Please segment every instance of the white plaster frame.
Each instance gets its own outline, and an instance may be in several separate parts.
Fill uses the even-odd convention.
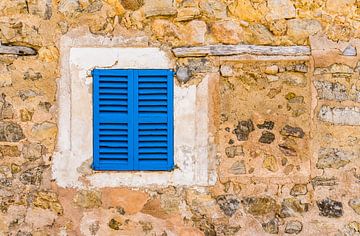
[[[91,90],[92,80],[90,73],[93,68],[112,68],[123,69],[127,68],[146,69],[165,69],[174,68],[175,60],[172,55],[154,47],[147,47],[147,37],[141,37],[128,38],[116,37],[111,39],[99,36],[95,36],[90,33],[81,31],[73,31],[62,37],[60,44],[61,66],[61,77],[58,82],[58,140],[52,168],[53,177],[59,186],[80,188],[111,187],[127,186],[132,187],[165,186],[171,185],[178,186],[206,186],[215,184],[216,176],[213,165],[215,152],[211,143],[212,135],[209,129],[209,82],[212,76],[206,76],[199,85],[184,87],[174,86],[174,161],[177,168],[170,172],[151,171],[115,172],[104,171],[96,172],[89,170],[92,159],[92,94]]]

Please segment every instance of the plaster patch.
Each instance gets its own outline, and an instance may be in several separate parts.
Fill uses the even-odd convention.
[[[92,158],[92,78],[88,76],[93,68],[132,69],[170,69],[174,67],[174,60],[165,52],[157,48],[130,47],[125,48],[109,42],[101,47],[91,47],[92,44],[81,45],[81,42],[63,37],[60,49],[62,65],[58,89],[59,111],[59,131],[57,147],[52,167],[53,177],[61,187],[68,187],[85,188],[129,186],[134,187],[144,187],[153,185],[162,186],[172,185],[183,186],[205,186],[214,184],[216,179],[209,167],[209,163],[213,163],[210,156],[209,129],[209,111],[208,107],[209,85],[213,76],[207,75],[198,86],[180,87],[174,84],[174,160],[176,168],[172,172],[146,171],[121,171],[117,172],[111,171],[92,172],[80,173],[79,169],[87,160]],[[80,180],[86,178],[90,186],[87,186]],[[97,38],[101,43],[107,40]],[[96,46],[96,40],[91,42]]]

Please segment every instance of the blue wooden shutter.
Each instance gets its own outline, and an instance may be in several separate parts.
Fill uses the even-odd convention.
[[[131,70],[111,70],[95,69],[93,72],[93,147],[93,158],[94,156],[93,167],[96,170],[133,170],[133,115],[133,92],[134,88]]]
[[[134,123],[135,127],[134,134],[134,152],[135,156],[134,161],[134,170],[169,170],[173,169],[173,82],[173,75],[171,70],[134,70],[135,103],[134,118]]]

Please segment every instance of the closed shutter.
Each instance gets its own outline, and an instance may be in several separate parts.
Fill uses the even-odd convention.
[[[171,70],[117,70],[95,69],[93,72],[93,119],[94,123],[93,132],[94,132],[93,141],[94,158],[93,167],[96,170],[172,170],[174,165],[173,160],[173,75]]]
[[[169,170],[173,168],[173,78],[172,71],[166,70],[134,70],[135,92],[135,109],[134,114],[135,128],[134,137],[135,151],[134,168],[137,170]]]
[[[94,159],[93,166],[95,170],[133,170],[133,151],[132,147],[133,135],[132,129],[133,125],[133,107],[131,103],[133,99],[133,83],[131,71],[123,70],[93,70],[93,77],[93,133],[94,131],[93,139]]]

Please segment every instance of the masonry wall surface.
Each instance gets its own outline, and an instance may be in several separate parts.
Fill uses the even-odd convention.
[[[360,235],[360,104],[360,55],[360,0],[104,0],[1,0],[0,8],[0,235],[230,235]],[[114,68],[150,67],[169,68],[175,70],[175,139],[178,145],[175,157],[179,169],[170,173],[99,173],[91,170],[91,79],[89,72],[93,67]]]

